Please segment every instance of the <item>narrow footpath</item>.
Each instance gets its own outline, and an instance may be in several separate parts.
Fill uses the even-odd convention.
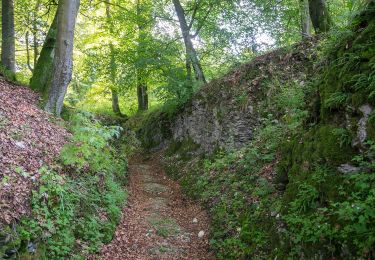
[[[129,171],[129,198],[127,206],[124,208],[122,219],[115,233],[113,241],[109,244],[104,246],[98,256],[102,259],[166,259],[170,260],[175,259],[215,259],[214,255],[210,252],[208,239],[209,231],[209,220],[205,211],[195,203],[188,200],[182,196],[179,185],[167,177],[162,169],[157,154],[153,158],[145,160],[140,156],[135,156],[130,160]]]

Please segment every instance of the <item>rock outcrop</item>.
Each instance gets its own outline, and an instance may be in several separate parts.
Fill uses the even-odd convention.
[[[315,58],[314,49],[317,39],[310,39],[310,41],[300,43],[294,46],[293,51],[280,49],[258,57],[249,63],[241,66],[228,74],[220,80],[215,80],[206,85],[197,93],[180,109],[172,115],[161,115],[158,120],[150,120],[151,125],[145,125],[141,135],[148,133],[146,138],[143,138],[144,143],[153,144],[147,146],[156,147],[165,146],[167,140],[178,142],[188,139],[199,145],[201,151],[211,153],[217,148],[232,149],[239,149],[252,139],[254,130],[259,127],[261,119],[267,116],[263,111],[278,113],[273,104],[267,104],[267,97],[278,91],[278,89],[268,89],[269,81],[278,81],[275,85],[280,87],[294,82],[304,88],[304,82],[312,70],[312,62]],[[168,133],[163,132],[162,128],[169,128]]]

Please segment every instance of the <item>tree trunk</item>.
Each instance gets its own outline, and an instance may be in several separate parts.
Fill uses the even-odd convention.
[[[110,79],[112,86],[111,85],[112,102],[112,106],[113,112],[117,115],[122,116],[119,104],[119,100],[117,86],[116,78],[117,74],[117,66],[115,58],[115,50],[112,42],[111,41],[109,45],[110,51]],[[113,27],[111,19],[110,4],[110,0],[106,1],[106,10],[107,20],[109,28],[109,31],[112,36],[113,33]]]
[[[38,45],[38,36],[37,38],[38,32],[37,20],[38,18],[38,12],[40,8],[40,0],[38,0],[35,6],[33,17],[33,33],[32,31],[33,37],[33,42],[34,60],[34,68],[36,64],[38,59],[39,54]]]
[[[34,66],[34,70],[33,75],[30,82],[30,87],[34,90],[45,95],[48,93],[48,89],[50,80],[52,75],[53,64],[55,53],[56,38],[57,34],[58,17],[58,13],[56,12],[54,19],[50,27],[45,40],[39,57],[36,64]]]
[[[116,89],[112,89],[111,91],[112,97],[112,108],[114,113],[119,116],[123,116],[123,114],[121,112],[119,104],[119,100],[118,93]]]
[[[55,115],[60,116],[63,105],[64,98],[69,84],[71,80],[73,67],[73,52],[74,32],[77,14],[80,2],[79,0],[60,0],[58,7],[58,28],[56,42],[55,58],[54,58],[52,78],[47,103],[45,107],[46,111]]]
[[[189,59],[194,70],[197,81],[203,83],[207,83],[197,54],[192,42],[190,34],[190,29],[187,23],[184,11],[179,0],[173,0],[173,3],[179,20],[180,26],[184,41],[187,55],[188,59]]]
[[[192,73],[191,64],[192,66],[190,58],[188,58],[188,54],[186,52],[186,64],[187,80],[188,82],[192,82]]]
[[[311,37],[312,27],[312,25],[310,15],[309,4],[308,0],[300,0],[300,4],[301,22],[301,26],[302,38],[307,38]]]
[[[14,0],[2,0],[2,45],[1,62],[4,67],[14,73],[16,72],[15,63],[15,40],[14,17]]]
[[[147,85],[144,83],[142,83],[142,79],[138,79],[137,95],[138,99],[138,111],[144,111],[148,109],[148,100]]]
[[[147,76],[147,63],[146,65],[138,66],[137,69],[137,89],[138,107],[138,111],[144,111],[148,109],[148,99]],[[138,44],[137,53],[139,61],[145,58],[145,46],[144,42],[147,35],[147,29],[148,31],[146,20],[140,6],[140,0],[137,0],[137,11],[138,33]]]
[[[325,0],[309,0],[309,9],[310,15],[314,29],[317,34],[328,32],[332,26],[332,21]]]
[[[26,49],[27,65],[30,71],[33,72],[33,69],[30,63],[30,57],[29,42],[29,31],[27,31],[25,35]]]

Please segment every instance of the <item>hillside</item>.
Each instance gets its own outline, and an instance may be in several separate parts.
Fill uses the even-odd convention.
[[[369,259],[375,256],[375,216],[373,206],[375,202],[374,131],[375,124],[374,107],[375,33],[374,6],[371,2],[367,10],[359,13],[354,17],[348,30],[316,44],[315,40],[295,45],[289,49],[278,50],[260,57],[204,87],[187,102],[174,109],[167,107],[148,115],[138,133],[146,148],[163,148],[165,152],[164,167],[168,173],[180,182],[186,194],[202,202],[211,214],[213,229],[211,243],[219,259],[284,259],[288,258],[327,259]]]
[[[82,257],[98,250],[103,243],[111,240],[116,226],[120,219],[121,209],[126,197],[123,187],[126,180],[126,161],[124,153],[120,152],[124,145],[113,146],[112,141],[120,136],[121,127],[105,126],[92,114],[83,111],[65,112],[65,120],[54,117],[39,108],[40,96],[28,88],[9,82],[1,76],[0,81],[0,245],[0,258],[5,259],[14,259],[20,257],[36,259],[60,259],[68,256]]]
[[[0,222],[9,224],[15,220],[20,219],[25,213],[30,213],[29,200],[31,190],[34,188],[40,176],[38,170],[45,164],[52,164],[59,154],[62,148],[70,135],[63,126],[64,123],[60,120],[56,120],[43,111],[38,108],[39,96],[28,88],[12,84],[1,77],[0,80],[0,179],[2,180],[0,184],[0,199],[1,203]]]
[[[158,260],[331,259],[375,259],[375,0],[302,0],[298,1],[156,0],[131,1],[53,0],[1,0],[0,79],[0,259]]]
[[[139,131],[140,140],[145,139],[144,146],[155,146],[162,145],[168,140],[179,142],[190,140],[199,145],[201,151],[212,153],[216,148],[238,149],[254,138],[254,132],[261,124],[261,119],[267,113],[280,117],[284,111],[280,111],[282,104],[276,104],[273,99],[283,91],[288,91],[289,85],[291,93],[283,93],[293,95],[293,91],[302,91],[307,90],[307,83],[313,74],[313,66],[317,56],[316,49],[317,39],[309,39],[309,40],[295,45],[290,48],[279,49],[267,54],[257,57],[252,61],[237,68],[221,78],[213,81],[201,88],[188,102],[171,113],[160,111],[161,115],[152,114],[148,120]]]

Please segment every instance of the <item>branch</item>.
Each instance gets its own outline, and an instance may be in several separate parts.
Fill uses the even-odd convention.
[[[168,21],[170,21],[178,23],[179,21],[172,18],[163,16],[156,15],[153,17]]]
[[[190,31],[195,20],[196,15],[199,8],[200,0],[198,3],[197,0],[195,2],[195,3],[194,7],[193,12],[189,26],[188,25],[189,31]]]
[[[207,12],[205,16],[198,26],[198,27],[195,34],[194,35],[190,35],[192,39],[193,38],[194,38],[198,36],[199,34],[199,33],[204,25],[204,24],[211,12],[213,8],[213,5],[211,4],[208,11]]]

